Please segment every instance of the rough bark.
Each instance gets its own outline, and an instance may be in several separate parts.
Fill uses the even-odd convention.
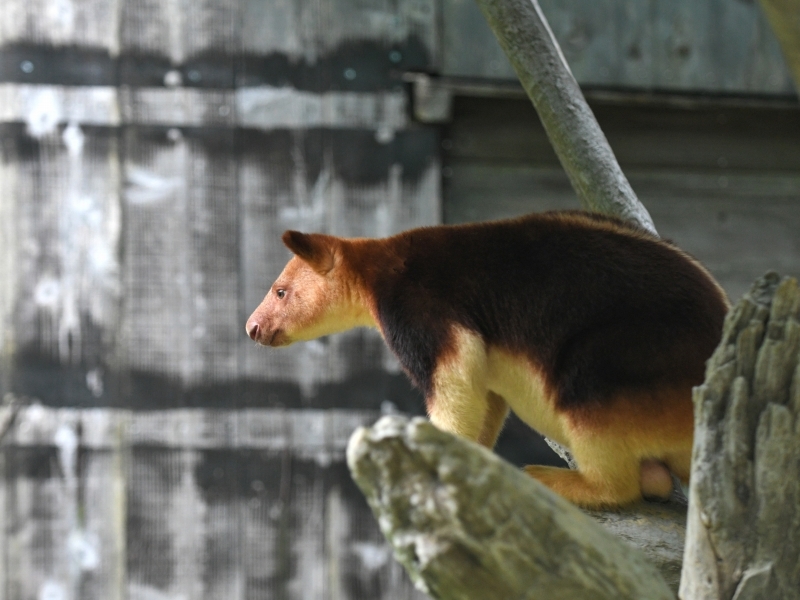
[[[800,0],[759,0],[761,5],[780,44],[782,51],[793,77],[796,88],[800,93]]]
[[[396,558],[403,564],[418,587],[437,599],[489,598],[608,599],[663,599],[675,597],[662,576],[638,551],[615,537],[585,514],[486,449],[440,431],[425,420],[386,416],[371,428],[359,428],[351,438],[346,455],[354,479],[365,494],[385,536],[393,545]],[[600,522],[613,531],[627,531],[627,520],[648,521],[654,547],[666,547],[683,533],[663,526],[672,520],[656,510],[652,515],[632,514],[603,515]]]
[[[691,480],[689,514],[681,597],[687,600],[796,599],[800,598],[800,295],[797,280],[770,273],[760,279],[727,317],[722,341],[708,364],[705,384],[695,390],[696,435]]]
[[[483,13],[537,111],[550,140],[584,208],[590,210],[623,218],[655,233],[655,227],[647,210],[639,201],[620,167],[608,142],[585,99],[536,0],[475,0]]]

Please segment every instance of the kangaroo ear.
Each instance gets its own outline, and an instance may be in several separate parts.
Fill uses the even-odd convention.
[[[336,243],[334,237],[321,234],[305,234],[297,231],[287,230],[282,237],[282,241],[295,255],[307,263],[316,271],[324,275],[334,268],[334,250]]]

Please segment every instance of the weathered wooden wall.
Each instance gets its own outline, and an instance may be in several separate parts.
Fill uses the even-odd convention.
[[[347,235],[383,235],[440,220],[438,130],[411,122],[401,71],[437,69],[436,1],[286,1],[13,0],[0,3],[0,337],[0,389],[42,403],[19,413],[3,443],[0,524],[0,597],[6,599],[419,598],[393,561],[343,463],[343,442],[354,425],[376,418],[382,405],[420,411],[419,401],[374,332],[357,332],[272,353],[256,347],[243,332],[244,323],[288,258],[279,234],[288,227]]]
[[[789,103],[761,103],[685,100],[675,103],[634,103],[596,96],[590,103],[633,189],[649,210],[660,233],[700,259],[718,279],[733,300],[738,299],[760,275],[772,268],[796,276],[800,269],[800,105]],[[443,129],[444,220],[452,223],[521,215],[531,211],[576,208],[573,191],[527,99],[456,98],[452,123]]]
[[[343,464],[344,447],[354,427],[374,421],[378,413],[365,411],[296,411],[273,409],[230,411],[179,410],[147,412],[107,409],[53,409],[36,406],[20,409],[6,438],[2,461],[5,473],[0,496],[0,522],[4,533],[0,578],[2,598],[140,600],[166,599],[391,598],[420,598],[397,563]],[[0,410],[0,421],[11,417],[9,408]]]
[[[795,94],[790,74],[775,36],[756,2],[735,0],[538,0],[574,74],[582,86],[592,87],[745,94]],[[442,74],[453,76],[498,79],[517,79],[473,0],[442,0]]]
[[[323,353],[313,343],[265,360],[240,333],[247,311],[256,305],[287,256],[276,234],[289,226],[348,234],[383,234],[438,220],[437,131],[410,124],[406,114],[406,97],[395,70],[436,68],[435,2],[393,2],[124,2],[63,0],[59,2],[5,2],[0,10],[0,118],[3,134],[3,208],[14,228],[4,239],[7,251],[2,280],[15,289],[2,305],[6,343],[13,348],[10,388],[58,405],[143,404],[162,407],[202,403],[203,389],[250,382],[246,403],[296,404],[315,397],[319,386],[361,377],[366,371],[385,372],[373,338],[357,334],[330,342],[348,352]],[[267,394],[258,383],[302,383],[299,394],[278,386]],[[95,384],[90,389],[83,380],[90,371]]]

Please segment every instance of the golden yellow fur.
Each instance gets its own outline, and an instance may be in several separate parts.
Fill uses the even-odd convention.
[[[610,405],[594,411],[565,412],[557,410],[554,399],[547,393],[542,379],[525,359],[515,357],[508,352],[486,347],[480,337],[457,326],[452,333],[452,348],[436,367],[430,414],[431,422],[441,429],[487,446],[493,446],[509,407],[529,426],[567,447],[573,454],[579,467],[578,471],[542,466],[526,466],[526,472],[556,492],[577,504],[588,507],[612,506],[632,502],[644,496],[666,497],[671,492],[671,480],[666,467],[684,479],[688,478],[692,443],[690,389],[659,392],[675,396],[664,402],[656,402],[651,398],[620,397]],[[653,412],[652,406],[671,406],[671,411]]]

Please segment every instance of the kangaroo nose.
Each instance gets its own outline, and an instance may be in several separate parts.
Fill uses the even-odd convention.
[[[247,324],[246,329],[249,336],[252,340],[257,341],[260,333],[260,328],[257,322],[252,321]]]

